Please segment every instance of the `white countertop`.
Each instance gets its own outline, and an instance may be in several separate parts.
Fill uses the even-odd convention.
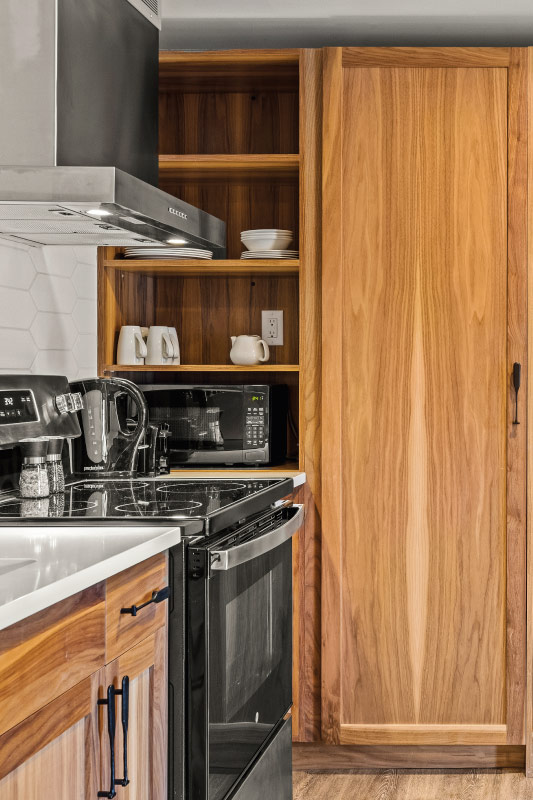
[[[95,526],[73,525],[0,526],[0,630],[9,626],[105,579],[172,547],[181,541],[183,527],[105,525]],[[271,471],[268,477],[292,477],[295,489],[306,482],[305,472],[281,471],[273,475]],[[260,470],[234,470],[241,477],[256,479],[263,477]],[[220,477],[220,471],[202,470],[201,478]],[[179,471],[182,477],[199,477],[198,472]],[[224,477],[230,479],[236,477],[233,470],[224,470]],[[12,559],[24,560],[12,570]],[[187,523],[188,533],[194,533],[191,523]],[[168,478],[177,479],[174,471]]]
[[[22,526],[0,527],[0,630],[101,581],[170,548],[180,542],[182,527],[130,526]],[[8,559],[22,559],[30,561],[8,572]]]

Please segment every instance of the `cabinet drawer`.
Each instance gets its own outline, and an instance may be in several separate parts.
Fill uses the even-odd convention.
[[[150,600],[153,592],[166,586],[168,578],[166,554],[159,554],[154,557],[116,575],[107,580],[106,589],[106,603],[107,607],[106,624],[106,663],[110,662],[164,625],[166,620],[167,602],[149,605],[138,611],[136,616],[121,613],[121,609],[140,605]]]
[[[0,735],[10,729],[96,671],[104,665],[105,645],[105,589],[103,582],[11,626],[1,632],[0,641]]]

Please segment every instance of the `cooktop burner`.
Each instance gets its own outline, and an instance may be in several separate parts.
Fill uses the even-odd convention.
[[[262,510],[291,492],[292,484],[290,479],[241,480],[219,479],[193,479],[117,480],[107,479],[97,480],[93,477],[86,481],[79,481],[66,487],[65,493],[42,499],[24,499],[14,495],[0,502],[0,524],[8,524],[10,520],[36,521],[53,523],[64,522],[94,524],[108,522],[128,524],[149,520],[168,524],[172,520],[204,519],[204,529],[214,532]]]

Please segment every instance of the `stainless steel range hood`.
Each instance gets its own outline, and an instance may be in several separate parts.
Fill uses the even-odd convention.
[[[226,223],[158,189],[158,82],[159,0],[7,0],[0,13],[0,237],[36,245],[61,244],[131,245],[178,240],[212,250],[217,258],[225,255]]]

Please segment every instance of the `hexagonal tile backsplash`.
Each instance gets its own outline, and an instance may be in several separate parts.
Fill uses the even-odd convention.
[[[35,248],[0,240],[0,373],[25,372],[45,374],[65,374],[70,380],[97,375],[96,302],[96,247],[68,247],[64,246]]]

